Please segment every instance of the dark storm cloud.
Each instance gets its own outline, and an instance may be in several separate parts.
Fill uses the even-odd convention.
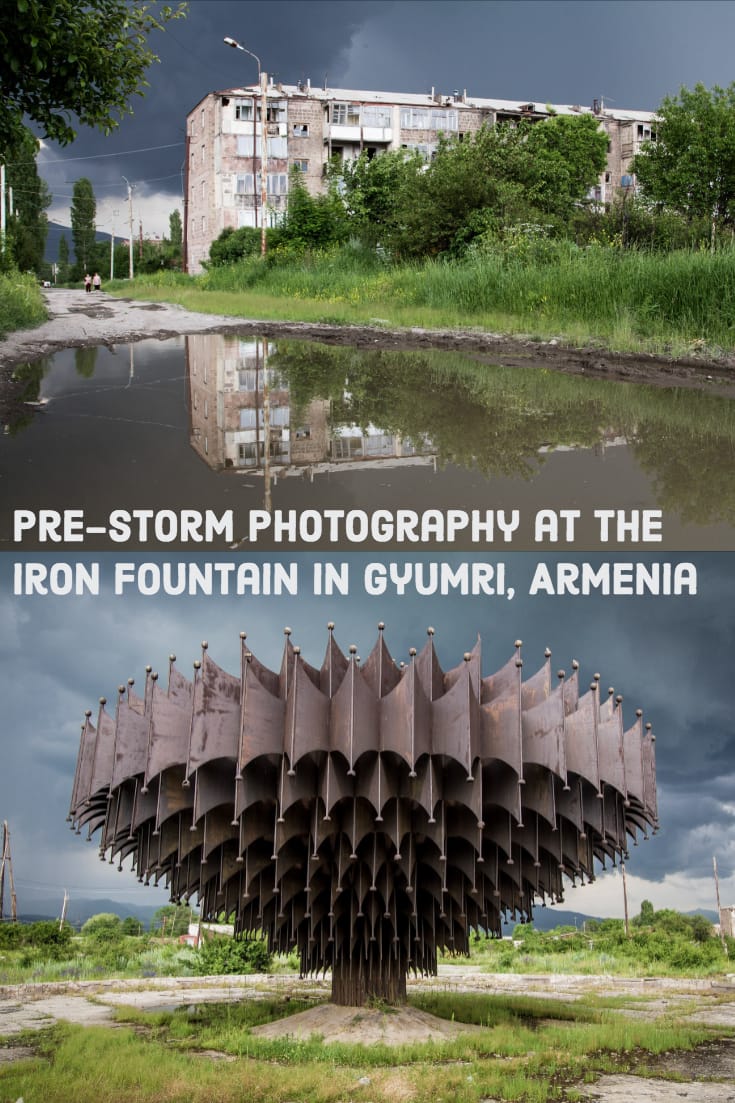
[[[255,655],[274,668],[280,664],[284,625],[289,625],[307,660],[319,665],[326,643],[326,621],[335,620],[337,640],[345,650],[353,641],[364,658],[375,641],[377,621],[387,621],[386,640],[395,659],[407,659],[409,646],[422,647],[428,624],[436,628],[435,643],[444,668],[454,665],[482,633],[484,672],[495,670],[511,655],[515,638],[524,639],[524,665],[529,674],[542,664],[545,645],[552,647],[552,666],[570,671],[573,657],[581,662],[582,686],[599,670],[605,690],[610,684],[623,695],[626,726],[640,706],[656,732],[662,832],[651,842],[631,850],[629,873],[653,883],[678,875],[688,881],[707,876],[716,852],[724,883],[735,871],[727,840],[732,837],[735,754],[728,742],[731,737],[732,654],[735,636],[732,614],[735,591],[729,555],[698,555],[699,595],[685,598],[531,598],[525,595],[537,556],[516,552],[509,565],[519,590],[514,601],[455,597],[369,598],[354,584],[348,597],[314,597],[305,592],[299,598],[163,597],[10,598],[10,555],[0,562],[0,609],[4,626],[0,654],[6,681],[4,758],[0,784],[0,811],[11,822],[16,877],[22,881],[45,880],[50,888],[72,885],[110,895],[134,891],[132,878],[118,879],[64,829],[84,709],[95,709],[100,694],[114,701],[117,685],[132,675],[142,684],[146,662],[165,675],[169,652],[178,654],[177,666],[188,674],[204,638],[214,659],[229,671],[238,670],[239,630],[245,630]],[[353,580],[359,580],[369,557],[354,554],[338,557],[349,561]],[[295,557],[308,573],[314,557]],[[592,896],[577,900],[575,906],[589,910]],[[681,900],[682,909],[708,901]],[[114,556],[101,557],[107,570]]]
[[[191,0],[188,16],[150,39],[162,62],[150,68],[147,95],[133,98],[134,111],[109,138],[85,129],[66,151],[50,144],[41,161],[58,205],[67,204],[74,180],[84,175],[92,180],[98,198],[126,199],[125,175],[142,195],[156,193],[180,197],[186,113],[210,91],[257,80],[256,62],[223,44],[224,35],[235,37],[260,56],[264,70],[288,84],[309,77],[314,85],[420,92],[466,88],[471,95],[544,102],[588,104],[600,97],[611,107],[656,109],[662,98],[696,82],[728,84],[733,78],[729,48],[735,31],[735,5],[714,0],[608,0],[515,0],[506,3],[493,0],[368,0],[358,3],[323,0]]]

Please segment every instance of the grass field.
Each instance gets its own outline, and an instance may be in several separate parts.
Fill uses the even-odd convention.
[[[320,1039],[267,1041],[251,1035],[253,1025],[284,1016],[284,1000],[250,1000],[237,1004],[200,1006],[162,1013],[119,1012],[120,1029],[58,1026],[32,1041],[39,1051],[33,1059],[0,1069],[0,1099],[38,1103],[151,1103],[164,1100],[173,1103],[287,1103],[343,1103],[347,1100],[424,1103],[475,1103],[488,1098],[538,1103],[549,1100],[575,1101],[583,1098],[582,1088],[603,1072],[639,1069],[659,1054],[691,1048],[712,1036],[705,1026],[687,1024],[668,1015],[650,1020],[629,1017],[597,997],[575,1001],[440,992],[414,999],[417,1005],[434,1014],[477,1026],[477,1030],[449,1042],[397,1047],[323,1044]],[[293,1000],[288,1011],[299,1011],[302,1005]]]
[[[541,339],[555,338],[570,344],[598,344],[614,350],[647,351],[679,356],[704,352],[717,357],[735,347],[735,249],[714,254],[686,251],[659,254],[599,247],[580,249],[569,243],[560,243],[540,258],[488,253],[457,261],[436,261],[392,266],[366,250],[347,246],[315,255],[243,259],[239,264],[214,268],[198,278],[169,272],[110,285],[110,289],[143,298],[176,302],[188,309],[260,319],[433,328],[474,328]]]

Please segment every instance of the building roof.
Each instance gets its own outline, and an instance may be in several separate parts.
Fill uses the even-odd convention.
[[[279,94],[287,98],[303,97],[325,103],[339,101],[414,107],[451,107],[458,110],[484,109],[499,112],[521,113],[525,110],[538,115],[563,115],[596,114],[600,117],[626,121],[648,122],[655,117],[655,112],[603,107],[597,112],[590,106],[559,104],[526,100],[514,100],[469,96],[466,91],[443,94],[434,91],[420,94],[374,90],[316,87],[304,82],[295,85],[291,84],[271,83],[268,89],[268,95]],[[215,91],[208,95],[227,96],[245,95],[250,96],[259,93],[259,85],[253,84]],[[200,100],[192,110],[199,106]]]

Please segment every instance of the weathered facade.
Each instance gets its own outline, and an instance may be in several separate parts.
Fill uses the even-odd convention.
[[[148,666],[142,696],[121,684],[113,716],[102,698],[95,725],[88,712],[82,733],[69,817],[74,828],[101,832],[100,856],[120,863],[130,857],[140,880],[164,881],[176,901],[197,895],[204,920],[234,913],[237,932],[247,937],[265,932],[273,950],[298,949],[304,974],[331,968],[335,1003],[359,1004],[371,996],[401,1001],[408,971],[435,974],[438,950],[467,953],[472,928],[500,934],[502,917],[530,919],[535,901],[562,901],[565,880],[594,880],[596,863],[627,857],[628,841],[657,826],[654,738],[639,709],[630,729],[623,726],[622,697],[601,693],[597,673],[587,692],[580,692],[578,665],[553,675],[549,650],[539,671],[524,679],[520,640],[502,669],[482,677],[480,641],[453,669],[442,671],[434,649],[433,628],[421,653],[412,648],[408,664],[393,661],[380,626],[377,643],[363,664],[352,645],[347,656],[336,645],[330,623],[326,653],[319,669],[305,662],[287,631],[280,671],[272,671],[258,661],[241,633],[241,670],[232,676],[211,660],[205,643],[191,682],[179,672],[171,655],[167,689]]]
[[[475,133],[484,124],[524,119],[541,120],[555,114],[593,113],[609,137],[608,164],[593,195],[600,202],[610,202],[616,190],[626,186],[631,159],[650,135],[653,116],[650,112],[611,110],[596,102],[590,107],[533,103],[471,97],[464,93],[418,95],[349,89],[313,88],[308,82],[295,85],[270,84],[267,94],[267,224],[275,224],[286,209],[289,171],[298,166],[311,193],[317,195],[324,187],[325,166],[334,155],[352,160],[365,151],[370,156],[401,148],[418,150],[427,160],[436,149],[440,135]],[[185,246],[187,271],[199,272],[213,242],[226,227],[262,226],[260,171],[261,125],[260,91],[256,85],[210,93],[187,115],[187,170],[185,186]]]

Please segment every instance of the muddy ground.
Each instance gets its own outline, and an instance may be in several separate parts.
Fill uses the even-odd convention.
[[[460,352],[487,363],[517,366],[551,368],[576,375],[666,386],[696,387],[735,397],[735,356],[716,361],[696,358],[673,360],[661,357],[614,353],[595,348],[573,349],[561,345],[556,341],[540,342],[475,331],[393,330],[376,326],[341,326],[321,324],[267,322],[192,312],[172,304],[137,302],[129,299],[109,297],[102,292],[55,289],[44,292],[51,317],[39,327],[14,332],[0,342],[0,421],[19,391],[12,378],[14,368],[67,348],[116,344],[147,339],[165,339],[185,334],[225,332],[248,333],[271,337],[286,336],[365,348],[418,350],[431,348]]]
[[[636,1063],[634,1074],[605,1075],[592,1084],[575,1085],[581,1099],[606,1103],[676,1103],[683,1099],[698,1103],[734,1103],[735,1092],[735,976],[717,982],[662,979],[629,980],[609,977],[492,975],[479,972],[476,967],[440,966],[439,977],[409,982],[411,990],[485,991],[499,994],[523,991],[525,995],[577,999],[588,993],[625,997],[616,1014],[657,1017],[665,1014],[710,1025],[713,1040],[691,1052],[671,1052]],[[114,1008],[129,1005],[144,1010],[172,1009],[200,1004],[266,997],[326,999],[328,983],[282,975],[134,981],[78,982],[0,988],[0,1064],[34,1055],[26,1033],[21,1046],[13,1040],[22,1031],[42,1029],[61,1019],[85,1025],[114,1025]],[[387,1013],[377,1009],[349,1009],[322,1003],[310,1010],[258,1029],[261,1034],[307,1036],[317,1032],[326,1043],[333,1041],[393,1044],[442,1038],[466,1028],[411,1009]],[[226,1059],[226,1055],[214,1052],[201,1055],[208,1060]]]

